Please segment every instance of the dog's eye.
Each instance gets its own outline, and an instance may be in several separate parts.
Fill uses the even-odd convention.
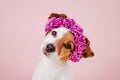
[[[56,31],[52,31],[52,35],[55,37],[57,34],[57,32]]]
[[[71,49],[71,44],[67,43],[68,44],[64,44],[64,47],[67,49]]]

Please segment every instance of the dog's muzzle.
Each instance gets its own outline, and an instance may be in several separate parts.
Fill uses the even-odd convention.
[[[55,48],[53,44],[48,44],[46,47],[46,52],[54,52],[55,50]]]

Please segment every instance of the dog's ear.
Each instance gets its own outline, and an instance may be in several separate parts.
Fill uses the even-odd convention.
[[[93,57],[94,56],[94,52],[91,50],[90,46],[90,42],[87,37],[85,38],[86,42],[86,46],[85,53],[83,55],[84,58]]]
[[[46,32],[45,36],[48,36],[46,35],[50,32]]]
[[[53,17],[60,18],[58,17],[66,18],[68,17],[64,14],[53,13],[52,12],[48,18],[49,19]]]

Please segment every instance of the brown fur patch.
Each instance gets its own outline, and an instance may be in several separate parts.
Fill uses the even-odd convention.
[[[44,35],[47,36],[47,34],[50,32],[48,32]]]
[[[83,55],[84,58],[93,57],[94,55],[94,54],[90,47],[90,42],[86,36],[86,49],[84,54]]]
[[[48,18],[49,19],[53,17],[60,18],[58,17],[66,18],[68,17],[64,14],[53,13],[52,12]]]
[[[50,32],[46,32],[45,36],[46,36],[53,31],[48,31]]]
[[[69,58],[70,54],[74,49],[74,43],[73,45],[74,38],[73,34],[70,32],[66,33],[63,37],[63,38],[58,41],[57,40],[57,45],[58,55],[60,56],[60,60],[63,62],[67,61]],[[67,43],[71,44],[71,49],[66,49],[64,46],[64,44],[66,44]]]

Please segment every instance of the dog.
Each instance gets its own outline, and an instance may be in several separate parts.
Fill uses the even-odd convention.
[[[74,37],[73,33],[70,32],[69,29],[68,29],[64,27],[57,27],[59,28],[55,28],[50,31],[46,33],[44,43],[43,41],[42,47],[42,51],[44,55],[43,56],[38,64],[36,69],[35,70],[33,75],[32,80],[73,80],[73,77],[71,73],[69,67],[69,63],[68,63],[70,56],[70,54],[73,50],[74,52],[75,46],[73,42],[74,41]],[[94,55],[94,54],[90,47],[90,42],[87,37],[85,37],[85,41],[86,47],[84,53],[83,55],[82,53],[82,57],[84,58],[93,57]],[[65,19],[68,17],[64,14],[61,14],[53,13],[47,18],[50,19],[54,17],[59,18],[60,18],[60,17]]]

